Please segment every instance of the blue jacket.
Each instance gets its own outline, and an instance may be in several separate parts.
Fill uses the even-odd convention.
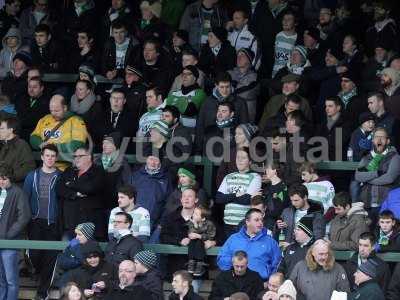
[[[397,188],[390,191],[381,206],[380,212],[385,211],[383,210],[388,210],[392,211],[396,218],[400,220],[400,188]]]
[[[27,196],[28,197],[32,213],[32,219],[36,219],[39,213],[39,195],[38,188],[40,180],[40,169],[37,169],[30,172],[25,179],[23,189]],[[56,183],[61,173],[58,169],[54,174],[51,180],[50,188],[48,192],[49,194],[48,217],[48,224],[55,223],[58,217],[58,201],[55,189]]]
[[[360,161],[365,154],[369,153],[372,149],[373,148],[372,141],[372,134],[369,132],[365,132],[360,128],[362,127],[358,127],[358,128],[354,130],[351,136],[351,138],[349,146],[353,151],[353,161]]]
[[[264,227],[255,237],[251,238],[247,235],[245,226],[243,226],[239,232],[231,235],[221,248],[217,258],[217,263],[220,269],[224,271],[232,268],[232,258],[235,252],[239,250],[245,251],[248,256],[248,265],[249,269],[258,272],[264,281],[268,279],[270,275],[276,271],[282,257],[281,251],[276,241],[268,235]]]
[[[172,186],[167,172],[163,167],[157,174],[149,175],[146,171],[144,166],[132,175],[132,179],[131,183],[137,189],[136,205],[144,208],[148,210],[150,214],[151,227],[154,228],[154,226],[158,224],[168,196],[172,193]]]
[[[83,260],[83,258],[81,250],[81,245],[78,240],[74,238],[74,239],[71,240],[66,248],[62,253],[58,255],[57,262],[58,266],[62,268],[62,269],[66,271],[77,268],[78,267],[82,264]]]

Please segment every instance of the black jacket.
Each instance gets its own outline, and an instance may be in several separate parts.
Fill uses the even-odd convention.
[[[50,39],[47,45],[41,48],[35,43],[31,46],[32,64],[41,68],[44,73],[55,73],[60,72],[64,70],[65,58],[65,53],[62,49],[60,44],[56,40]]]
[[[344,114],[341,114],[330,130],[328,129],[327,124],[327,120],[317,128],[317,132],[316,136],[320,136],[326,138],[328,142],[328,150],[329,160],[345,160],[345,155],[350,138],[351,137],[353,124],[355,119],[351,119]],[[340,138],[342,147],[341,151],[342,155],[342,158],[336,158],[336,143]],[[337,136],[335,131],[338,130],[341,129],[342,131],[340,134],[339,131]],[[358,116],[356,118],[358,121]]]
[[[31,97],[27,94],[22,95],[15,104],[16,109],[18,118],[20,122],[20,137],[29,143],[30,135],[34,130],[36,126],[40,119],[49,113],[49,105],[50,95],[45,93],[38,98],[31,101]]]
[[[373,259],[378,265],[377,269],[378,273],[376,279],[379,285],[385,293],[388,288],[390,282],[391,274],[388,264],[384,261],[378,257],[377,257],[375,253],[371,253],[368,259]],[[359,255],[357,251],[343,266],[347,274],[348,280],[349,278],[350,287],[352,291],[356,289],[356,286],[354,280],[354,274],[358,267],[358,257]]]
[[[400,252],[400,233],[399,229],[395,228],[389,238],[389,242],[388,245],[379,245],[378,243],[378,249],[375,250],[379,253],[390,252]],[[379,239],[380,233],[380,231],[378,227],[375,233],[377,238]]]
[[[204,299],[193,291],[193,287],[192,289],[191,287],[187,294],[183,297],[183,300],[201,300]],[[171,300],[180,300],[180,296],[172,292],[169,297],[168,299]]]
[[[116,45],[114,39],[110,38],[104,47],[101,64],[101,70],[104,76],[108,72],[116,69],[118,72],[117,77],[124,77],[125,68],[128,64],[133,58],[132,58],[134,51],[135,46],[137,45],[137,41],[131,36],[128,47],[125,54],[124,65],[122,66],[116,66]]]
[[[81,49],[77,46],[72,49],[68,58],[68,63],[65,67],[66,70],[71,73],[78,73],[79,71],[79,66],[85,63],[85,64],[89,64],[95,67],[96,72],[100,71],[101,68],[99,63],[100,59],[98,51],[98,49],[93,45],[90,51],[84,55],[81,55]]]
[[[7,190],[7,195],[2,210],[2,214],[0,220],[0,239],[21,239],[22,235],[21,234],[25,227],[28,223],[31,218],[31,214],[30,209],[27,198],[24,192],[16,185],[12,184]]]
[[[64,225],[66,229],[74,229],[81,221],[86,219],[94,210],[100,210],[104,208],[103,197],[103,192],[105,184],[105,180],[104,171],[99,167],[93,164],[87,172],[78,177],[78,171],[76,168],[72,167],[67,168],[61,176],[59,181],[57,183],[56,192],[62,204]],[[77,196],[78,192],[85,196]]]
[[[236,65],[236,53],[235,48],[228,42],[230,41],[226,41],[222,43],[221,48],[216,56],[213,53],[211,49],[208,44],[208,43],[203,46],[200,53],[199,63],[198,65],[201,70],[207,75],[212,81],[218,73],[227,71],[233,69]]]
[[[397,263],[397,264],[393,272],[393,274],[389,285],[387,291],[386,296],[386,300],[400,300],[400,263]]]
[[[222,300],[227,297],[237,292],[243,292],[247,294],[251,300],[255,300],[257,296],[263,289],[263,282],[261,278],[258,273],[251,270],[247,269],[245,274],[241,276],[236,275],[233,270],[224,271],[219,274],[213,282],[212,287],[211,293],[208,299],[213,300]]]
[[[140,286],[144,288],[150,292],[151,294],[151,299],[154,300],[163,300],[164,298],[163,285],[163,281],[162,281],[160,272],[156,269],[149,269],[146,273],[142,274],[137,274],[133,286]]]
[[[139,81],[130,86],[124,83],[123,88],[126,94],[126,106],[128,110],[131,114],[132,119],[131,121],[132,131],[137,133],[140,117],[147,111],[146,96],[146,91],[148,86],[144,81]]]
[[[3,80],[1,84],[1,93],[9,97],[11,103],[17,103],[19,98],[21,94],[27,91],[27,72],[29,71],[25,71],[21,76],[17,77],[15,77],[10,71],[7,75]]]
[[[223,157],[225,148],[222,143],[211,143],[208,146],[208,142],[212,139],[218,137],[225,140],[227,143],[228,148],[227,149],[228,151],[235,146],[235,138],[234,140],[236,124],[233,124],[229,127],[221,129],[215,124],[205,128],[204,135],[203,146],[202,144],[203,149],[202,150],[203,156],[208,156],[206,151],[210,151],[216,157]],[[211,149],[211,145],[213,146]]]
[[[285,277],[289,277],[294,267],[297,263],[305,258],[308,250],[312,244],[313,240],[309,240],[311,241],[306,245],[302,246],[295,242],[291,244],[285,249],[284,253],[283,258],[280,263],[277,272],[285,273]]]
[[[92,285],[97,282],[104,281],[106,286],[104,290],[100,293],[95,293],[95,299],[103,299],[105,295],[111,287],[113,281],[117,275],[115,271],[114,266],[106,262],[101,260],[98,267],[94,268],[84,264],[80,267],[72,270],[69,274],[68,280],[77,283],[79,287],[83,290],[88,289],[92,289]]]
[[[139,300],[150,299],[151,295],[149,291],[140,286],[136,286],[132,285],[124,288],[125,289],[121,289],[118,282],[117,282],[115,283],[114,283],[112,288],[108,294],[106,295],[105,300]]]
[[[105,258],[107,262],[111,263],[114,267],[118,268],[118,265],[124,260],[133,260],[136,254],[144,248],[141,241],[129,234],[125,236],[118,240],[113,237],[109,242],[106,247],[105,252]]]
[[[358,299],[367,300],[384,300],[389,298],[385,298],[384,294],[381,289],[379,285],[373,280],[369,280],[369,281],[364,282],[358,286],[357,290],[351,293],[348,297],[349,300],[360,300]]]

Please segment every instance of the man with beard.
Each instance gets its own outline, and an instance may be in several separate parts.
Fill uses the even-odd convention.
[[[391,141],[386,128],[379,127],[374,130],[373,137],[373,150],[365,156],[363,157],[355,174],[355,180],[360,183],[362,183],[362,185],[359,197],[359,201],[364,202],[365,207],[372,221],[371,227],[375,225],[377,220],[377,215],[382,202],[386,197],[389,191],[395,186],[397,186],[400,180],[400,157],[395,148],[389,145]]]
[[[385,102],[386,107],[388,111],[389,111],[394,115],[396,119],[400,119],[400,75],[398,71],[392,68],[386,68],[382,70],[381,79],[381,85],[384,91],[386,97]]]

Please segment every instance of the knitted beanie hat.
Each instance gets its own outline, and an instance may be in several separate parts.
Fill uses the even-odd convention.
[[[254,61],[255,53],[249,48],[243,48],[239,49],[237,53],[241,52],[245,54],[247,57],[251,65],[252,65],[253,59]]]
[[[296,299],[297,293],[296,289],[293,284],[291,280],[285,280],[278,290],[278,300],[280,296],[285,295],[289,296],[294,300]]]
[[[372,120],[375,120],[376,116],[370,112],[364,112],[360,114],[359,119],[359,124],[361,125],[365,122]]]
[[[104,254],[98,242],[96,241],[90,240],[86,243],[81,245],[81,251],[83,258],[87,258],[91,256],[92,255],[98,255],[99,257],[103,257],[104,255]]]
[[[95,224],[90,222],[86,222],[88,223],[82,223],[77,225],[75,229],[80,231],[88,240],[93,240],[94,238]]]
[[[250,123],[246,123],[238,125],[243,131],[246,138],[249,142],[250,142],[253,137],[254,137],[258,130],[258,128],[257,126]]]
[[[300,219],[296,225],[296,226],[302,230],[311,238],[313,237],[313,220],[312,216],[308,215],[306,215]]]
[[[137,67],[130,65],[127,66],[125,71],[128,72],[135,73],[138,77],[143,79],[143,74]]]
[[[211,31],[221,42],[221,43],[225,41],[227,38],[227,36],[228,34],[226,29],[222,27],[213,27]]]
[[[170,129],[168,123],[162,120],[159,120],[154,123],[151,128],[156,130],[163,136],[168,139],[170,136]]]
[[[93,78],[95,75],[95,70],[93,65],[86,63],[84,63],[79,66],[79,72],[81,72],[88,75],[90,77],[88,78]]]
[[[303,58],[305,62],[307,59],[307,50],[304,46],[298,45],[294,47],[293,51],[298,51]]]
[[[195,174],[191,172],[191,171],[186,168],[179,168],[177,174],[179,175],[183,175],[188,177],[194,181],[196,180],[196,178]]]
[[[18,59],[23,62],[24,62],[25,65],[29,67],[30,66],[32,65],[32,57],[30,53],[22,50],[23,51],[18,51],[13,58],[13,62],[17,59]]]
[[[139,252],[134,256],[134,260],[140,263],[149,269],[152,269],[156,267],[157,265],[157,257],[155,253],[149,250],[144,250]]]

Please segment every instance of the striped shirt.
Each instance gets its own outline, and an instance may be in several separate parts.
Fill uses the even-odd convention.
[[[297,38],[297,32],[293,35],[288,36],[285,32],[281,31],[276,35],[275,42],[275,53],[274,58],[275,60],[272,73],[272,79],[280,69],[286,66],[286,65],[289,60],[292,51],[295,45]]]
[[[324,211],[326,214],[326,212],[329,208],[333,206],[333,202],[332,202],[335,195],[335,190],[333,184],[329,181],[326,180],[322,181],[317,181],[308,183],[304,183],[304,184],[307,188],[308,192],[308,198],[315,201],[320,203],[324,207]]]
[[[229,174],[225,176],[218,191],[225,194],[253,194],[261,189],[261,178],[259,174],[250,172],[244,173],[235,172]],[[245,205],[234,203],[227,203],[224,210],[224,223],[230,225],[237,225],[244,219],[246,212],[250,209],[250,205]]]
[[[0,217],[2,216],[2,212],[5,202],[7,195],[7,190],[5,189],[1,189],[0,198]]]
[[[135,209],[127,213],[132,216],[133,222],[131,228],[132,235],[136,237],[139,236],[150,236],[150,215],[147,209],[140,207],[136,207]],[[114,228],[113,223],[115,219],[115,215],[119,212],[124,212],[120,207],[115,207],[117,208],[112,209],[110,215],[108,227],[108,234],[111,235],[113,234],[113,230]]]

